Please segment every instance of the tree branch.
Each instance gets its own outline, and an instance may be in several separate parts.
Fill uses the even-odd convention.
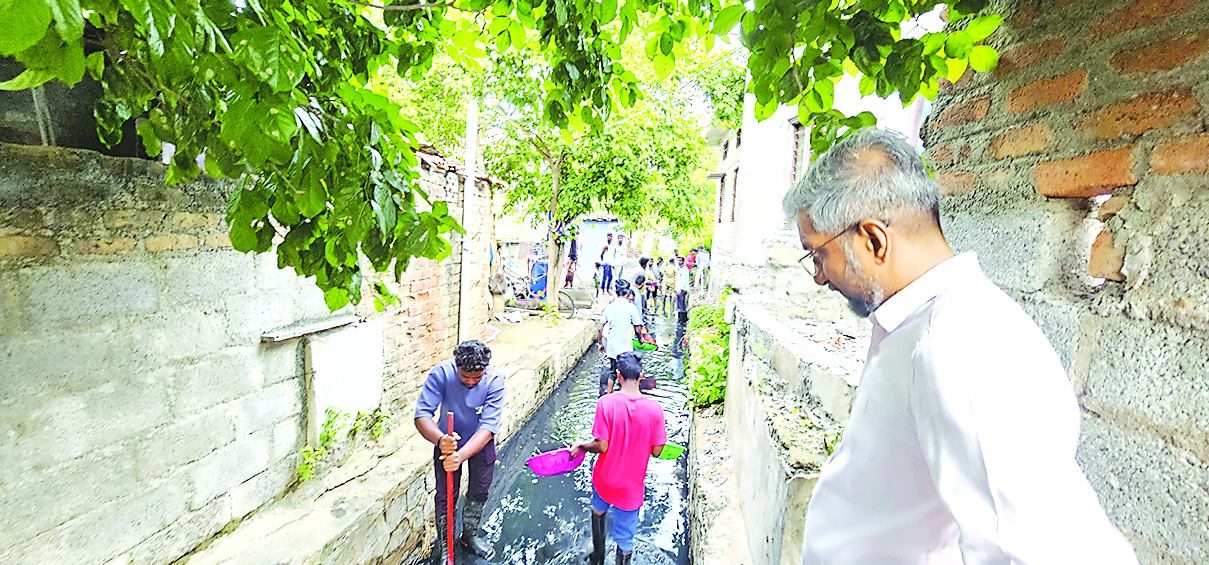
[[[493,104],[487,107],[494,110],[510,124],[522,132],[527,141],[544,157],[548,160],[553,160],[553,155],[549,148],[540,135],[533,132],[520,123],[515,120],[496,104]]]
[[[481,11],[477,11],[460,8],[451,3],[441,3],[433,4],[431,3],[403,5],[379,5],[357,0],[344,0],[350,3],[361,6],[371,8],[387,11],[404,11],[441,8],[450,8],[464,12],[475,13],[481,13]]]

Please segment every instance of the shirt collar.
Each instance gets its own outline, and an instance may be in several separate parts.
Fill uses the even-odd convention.
[[[888,333],[893,331],[922,306],[960,281],[984,277],[975,252],[965,252],[939,263],[885,301],[869,318]]]

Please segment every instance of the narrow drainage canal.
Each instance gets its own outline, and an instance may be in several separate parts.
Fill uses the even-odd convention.
[[[458,563],[489,563],[523,565],[564,565],[584,563],[583,558],[591,549],[590,510],[592,455],[573,473],[550,477],[536,477],[524,463],[535,454],[590,439],[602,362],[596,346],[591,347],[544,403],[501,450],[483,525],[496,556],[490,561],[473,559],[460,550],[455,553]],[[689,561],[687,518],[687,455],[675,460],[650,459],[640,526],[636,535],[633,564],[639,565],[687,565]],[[664,409],[669,441],[683,445],[688,444],[690,418],[682,360],[672,346],[684,333],[660,318],[654,326],[660,349],[643,353],[644,370],[657,376],[658,387],[649,393]],[[615,546],[609,538],[605,563],[611,563]]]

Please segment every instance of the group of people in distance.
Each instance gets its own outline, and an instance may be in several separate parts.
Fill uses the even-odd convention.
[[[677,253],[670,257],[640,258],[637,269],[626,269],[625,234],[617,234],[617,242],[614,244],[614,234],[608,233],[596,265],[596,295],[623,296],[616,291],[615,281],[624,280],[627,284],[627,292],[634,295],[632,299],[642,316],[652,316],[658,313],[668,316],[671,304],[680,312],[687,313],[687,295],[691,287],[703,288],[708,285],[711,256],[704,246],[693,247],[685,256]],[[577,262],[577,252],[570,262]],[[569,276],[566,285],[572,283]]]

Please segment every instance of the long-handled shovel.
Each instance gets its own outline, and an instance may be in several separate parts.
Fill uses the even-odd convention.
[[[454,550],[454,526],[453,519],[454,497],[453,471],[446,471],[447,517],[447,565],[454,565],[454,559],[453,554]],[[448,434],[452,437],[454,428],[454,416],[453,412],[447,412]]]

